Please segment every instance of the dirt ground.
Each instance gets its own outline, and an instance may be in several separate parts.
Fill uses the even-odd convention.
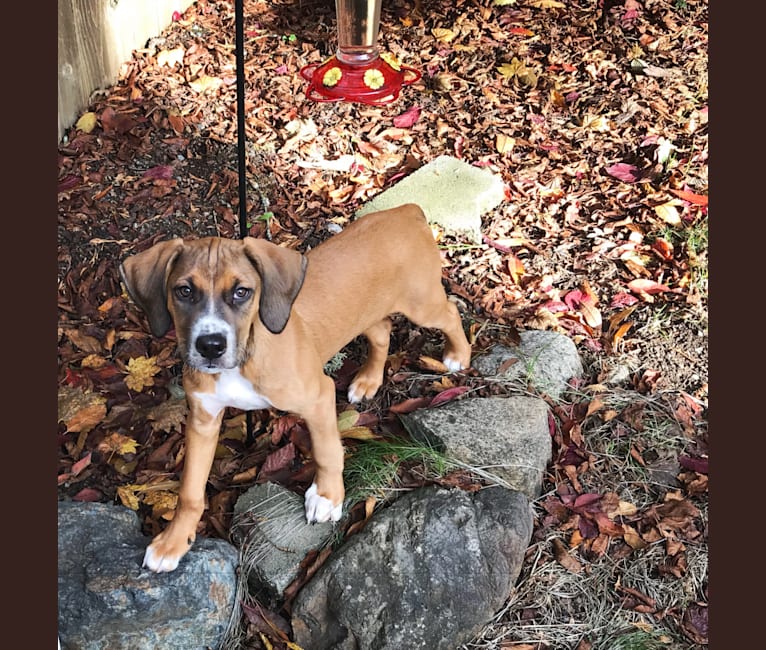
[[[335,51],[335,3],[291,0],[245,3],[248,233],[305,252],[348,223],[363,202],[439,155],[452,155],[502,176],[508,200],[483,218],[480,246],[441,233],[445,285],[458,303],[477,352],[499,341],[513,341],[520,328],[555,329],[573,337],[587,366],[578,402],[554,406],[558,424],[553,462],[539,503],[529,566],[507,608],[471,648],[697,647],[707,643],[707,3],[699,0],[613,1],[493,0],[393,0],[382,7],[380,47],[424,74],[390,106],[307,101],[300,67],[322,61]],[[183,408],[174,397],[180,371],[172,336],[152,339],[142,313],[124,295],[117,270],[120,259],[169,237],[239,236],[233,2],[200,0],[124,64],[117,84],[99,91],[59,145],[59,497],[122,503],[139,510],[147,535],[158,531],[174,510],[174,485],[183,460]],[[287,427],[282,415],[261,412],[256,420],[257,445],[245,446],[241,414],[232,413],[209,486],[210,503],[199,533],[227,537],[232,502],[251,481],[268,456],[300,440],[299,425]],[[384,436],[392,405],[439,392],[420,357],[438,353],[438,339],[401,323],[392,336],[391,383],[367,408],[371,431]],[[562,597],[541,610],[542,586],[584,584],[562,552],[588,567],[588,583],[611,594],[604,601]],[[301,490],[313,471],[309,451],[296,444],[297,454],[271,478]],[[249,648],[265,647],[261,634],[281,649],[287,642],[250,622]],[[468,374],[450,379],[485,394],[500,390]],[[350,344],[343,377],[361,361],[362,345]],[[572,505],[585,495],[598,495],[598,509]],[[408,372],[407,390],[393,379]]]

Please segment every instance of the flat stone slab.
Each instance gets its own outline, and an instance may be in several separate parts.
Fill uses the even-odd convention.
[[[574,377],[581,377],[583,373],[582,361],[574,343],[570,338],[560,333],[546,330],[528,330],[520,332],[520,345],[516,347],[509,347],[499,344],[492,347],[485,355],[477,356],[472,359],[472,367],[484,376],[500,376],[510,381],[516,381],[554,399],[559,399],[568,389],[568,381]],[[516,361],[509,365],[510,360]]]
[[[549,411],[547,404],[540,398],[524,396],[467,399],[451,402],[437,408],[418,410],[399,417],[413,438],[444,452],[449,458],[457,460],[474,469],[475,473],[483,475],[500,484],[525,494],[532,500],[541,494],[543,474],[551,458],[552,450],[548,419]]]
[[[274,483],[265,483],[249,489],[236,501],[232,529],[232,538],[235,544],[243,549],[241,570],[248,574],[248,584],[254,596],[265,591],[269,597],[281,598],[285,590],[299,574],[300,564],[309,552],[323,547],[333,537],[334,529],[332,522],[308,524],[306,520],[303,497]]]
[[[487,170],[476,167],[451,156],[440,156],[412,173],[370,200],[355,213],[357,218],[371,212],[392,208],[407,203],[417,203],[423,210],[429,223],[437,224],[447,233],[464,236],[476,243],[481,242],[481,216],[499,205],[505,198],[505,184],[501,177]]]

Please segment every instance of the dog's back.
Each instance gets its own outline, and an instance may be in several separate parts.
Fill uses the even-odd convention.
[[[414,203],[399,208],[373,213],[359,218],[340,233],[330,238],[308,253],[308,264],[303,289],[292,308],[303,320],[322,330],[323,347],[330,356],[349,341],[335,341],[334,320],[357,320],[354,328],[356,336],[390,314],[399,312],[408,315],[414,305],[420,304],[437,292],[444,293],[441,284],[441,257],[431,230],[421,209]],[[355,313],[346,313],[351,295],[356,302],[363,301],[375,306],[360,309]],[[322,294],[322,301],[302,300],[302,296],[308,296]],[[337,264],[338,256],[343,256],[343,264]]]

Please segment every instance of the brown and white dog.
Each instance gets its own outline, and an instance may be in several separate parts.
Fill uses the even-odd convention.
[[[441,282],[441,255],[420,207],[411,204],[364,216],[305,255],[260,239],[246,237],[242,241],[212,237],[189,241],[174,238],[124,260],[119,272],[132,299],[146,312],[154,336],[163,336],[174,323],[179,353],[184,362],[183,383],[189,406],[186,428],[186,451],[176,514],[165,530],[155,537],[145,552],[144,566],[156,572],[173,571],[193,542],[204,507],[205,491],[225,407],[247,410],[274,408],[300,415],[309,429],[316,470],[314,481],[305,494],[305,509],[308,522],[339,521],[344,498],[342,445],[337,426],[335,382],[322,371],[326,362],[360,333],[368,340],[368,356],[348,389],[348,399],[352,404],[373,396],[382,383],[391,330],[390,314],[401,313],[420,326],[440,329],[446,337],[444,364],[452,372],[470,366],[471,351],[456,306],[448,300]]]

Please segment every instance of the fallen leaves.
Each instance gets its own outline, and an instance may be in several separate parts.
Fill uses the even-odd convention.
[[[66,431],[76,433],[89,431],[103,420],[107,411],[105,397],[76,387],[63,386],[59,388],[58,399],[58,420],[66,424]]]
[[[93,131],[97,124],[97,117],[95,113],[91,111],[87,111],[76,121],[75,128],[85,133],[89,133]]]
[[[521,86],[529,88],[533,88],[537,85],[538,77],[533,68],[515,57],[508,63],[504,63],[496,68],[503,78]]]
[[[671,290],[670,288],[663,284],[649,279],[641,278],[637,278],[627,283],[628,288],[640,298],[646,302],[654,302],[653,295]]]
[[[142,391],[145,387],[154,386],[154,376],[162,370],[157,364],[157,357],[137,357],[129,360],[127,366],[127,374],[125,381],[128,388],[137,392]]]
[[[223,80],[217,77],[213,77],[206,75],[202,75],[189,83],[189,86],[194,89],[199,94],[217,91],[223,84]]]
[[[635,183],[639,181],[642,175],[639,169],[635,165],[624,163],[616,163],[606,168],[606,173],[613,177],[626,183]]]
[[[382,108],[307,103],[294,70],[317,53],[311,45],[269,32],[277,11],[269,7],[247,19],[247,88],[247,119],[249,189],[262,219],[253,219],[251,234],[306,248],[343,227],[359,205],[439,155],[452,154],[505,178],[508,200],[482,218],[482,242],[471,246],[442,233],[445,282],[471,322],[472,340],[478,351],[501,336],[495,328],[489,338],[482,328],[542,327],[563,330],[608,368],[618,354],[636,353],[626,383],[650,395],[661,374],[651,366],[647,323],[658,309],[677,310],[700,295],[693,268],[704,269],[707,257],[692,245],[707,219],[707,114],[705,78],[695,67],[706,44],[704,10],[690,2],[681,41],[667,23],[678,15],[659,7],[648,21],[644,7],[632,1],[586,20],[561,21],[563,2],[498,0],[471,13],[449,2],[426,15],[384,16],[382,27],[396,52],[424,71],[424,82],[404,90],[399,102]],[[148,48],[127,61],[117,85],[97,96],[59,147],[59,485],[68,498],[127,502],[140,511],[146,530],[156,530],[172,515],[185,449],[186,402],[175,394],[180,365],[174,355],[174,332],[157,341],[145,330],[145,318],[123,297],[115,262],[130,251],[171,236],[238,235],[235,210],[237,204],[232,33],[221,28],[222,14],[190,7],[190,20],[175,22],[155,54]],[[551,497],[535,529],[554,542],[550,559],[584,576],[591,561],[664,553],[656,570],[669,578],[686,575],[686,547],[700,543],[704,516],[691,509],[707,499],[707,448],[698,446],[700,412],[683,398],[669,405],[683,447],[660,489],[649,436],[653,420],[646,408],[611,404],[606,384],[600,392],[585,385],[583,402],[557,412],[551,427],[555,456],[545,483]],[[398,414],[499,390],[468,371],[445,377],[439,349],[423,345],[424,335],[413,328],[411,338],[401,337],[401,357],[388,360],[391,373],[368,411],[346,410],[340,386],[338,426],[350,450],[361,440],[385,436]],[[244,441],[242,414],[230,417],[221,435],[208,488],[209,500],[222,508],[253,481],[276,479],[301,491],[314,471],[306,423],[271,411],[257,416],[255,441]],[[606,469],[619,463],[651,473],[651,482],[609,487]],[[706,607],[700,602],[684,609],[683,627],[689,638],[704,638]],[[593,427],[608,429],[618,453],[598,456],[593,450]],[[626,609],[650,608],[639,588],[620,586]],[[207,510],[202,520],[206,535],[224,535],[225,520]],[[288,19],[302,26],[305,12],[280,6],[279,24]],[[286,641],[264,623],[263,638],[281,649]],[[470,490],[469,480],[453,475],[442,481]],[[332,21],[333,8],[318,7],[320,20]],[[427,38],[412,41],[413,28]]]

